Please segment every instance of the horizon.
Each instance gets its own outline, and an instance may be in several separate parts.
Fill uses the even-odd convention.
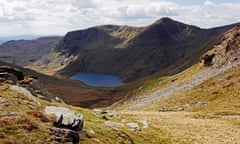
[[[84,29],[95,26],[108,24],[115,25],[144,26],[152,24],[155,21],[164,17],[168,17],[176,21],[182,22],[186,24],[197,26],[201,28],[210,28],[232,24],[239,23],[240,15],[236,12],[240,10],[240,2],[237,0],[195,0],[197,1],[184,0],[180,1],[176,0],[140,0],[136,1],[124,0],[91,0],[87,1],[71,0],[67,1],[63,0],[56,1],[50,0],[44,0],[40,1],[34,0],[3,0],[0,4],[0,31],[1,29],[0,37],[6,37],[28,35],[50,36],[53,35],[62,36],[71,31]]]
[[[116,24],[112,24],[108,23],[110,24],[102,24],[84,28],[80,29],[79,29],[68,31],[64,34],[60,35],[59,33],[59,35],[53,34],[42,35],[34,34],[25,34],[15,35],[1,36],[0,34],[0,38],[12,38],[16,37],[16,39],[12,39],[15,40],[20,40],[17,38],[22,37],[24,40],[39,39],[37,38],[46,37],[53,37],[64,36],[69,32],[81,30],[83,30],[94,27],[102,26],[111,25],[118,26],[122,26],[139,27],[143,27],[141,26],[137,26],[122,24],[123,25]],[[198,27],[202,29],[208,29],[220,27],[229,25],[233,24],[237,24],[240,23],[240,21],[235,23],[231,23],[224,25],[214,26],[216,27],[203,28],[197,25],[194,25],[182,22],[183,21],[178,21],[169,17],[164,17],[160,18],[148,24],[143,26],[144,28],[144,26],[148,26],[163,18],[169,18],[176,22],[180,22],[185,24],[194,26]],[[30,37],[28,38],[25,39],[25,37]],[[31,38],[32,37],[34,38]]]

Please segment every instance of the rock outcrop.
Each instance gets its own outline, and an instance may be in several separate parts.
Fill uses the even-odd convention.
[[[9,88],[14,91],[21,93],[26,96],[35,101],[36,101],[36,98],[40,98],[49,101],[53,101],[62,102],[64,101],[57,97],[55,97],[38,81],[37,77],[33,76],[28,76],[24,75],[24,73],[18,69],[6,66],[0,66],[0,82],[8,83],[10,85]]]
[[[6,66],[0,66],[0,75],[1,81],[6,81],[13,84],[17,84],[19,80],[20,81],[24,79],[23,71],[22,73],[20,70],[19,70],[15,68],[13,68]]]
[[[80,133],[85,133],[81,130],[83,130],[84,119],[82,114],[75,115],[75,113],[66,108],[62,107],[58,107],[50,106],[48,107],[46,107],[45,112],[47,114],[53,114],[57,117],[53,124],[53,127],[49,130],[51,130],[50,136],[51,135],[53,139],[59,142],[71,142],[74,144],[78,144],[80,140],[80,136],[79,138]]]
[[[223,34],[221,41],[217,44],[209,51],[203,56],[200,62],[204,62],[202,63],[206,66],[220,67],[231,63],[240,61],[240,25],[239,25]]]

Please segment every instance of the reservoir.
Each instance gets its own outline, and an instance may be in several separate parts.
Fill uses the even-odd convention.
[[[86,84],[90,86],[99,87],[115,87],[120,86],[125,84],[120,78],[118,75],[110,74],[95,73],[81,72],[71,77],[71,79],[76,80],[78,80],[85,83]]]

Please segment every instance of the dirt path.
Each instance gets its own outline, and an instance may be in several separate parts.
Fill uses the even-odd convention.
[[[236,119],[212,118],[208,118],[196,113],[188,112],[158,112],[128,111],[120,112],[122,115],[132,119],[144,119],[148,121],[151,129],[159,131],[163,131],[167,133],[170,138],[172,143],[184,143],[195,144],[193,143],[200,144],[239,144],[240,142],[240,121]]]

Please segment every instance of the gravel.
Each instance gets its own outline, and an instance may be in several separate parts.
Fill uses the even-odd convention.
[[[171,95],[180,91],[188,90],[193,88],[199,85],[213,77],[221,73],[226,71],[231,68],[235,67],[239,65],[239,62],[234,62],[236,63],[231,63],[223,66],[219,68],[209,68],[203,69],[196,74],[191,78],[192,80],[191,82],[187,83],[179,84],[178,82],[174,82],[172,83],[167,87],[159,90],[150,94],[130,98],[127,102],[133,102],[135,103],[130,106],[129,106],[124,110],[131,110],[129,111],[138,110],[145,107],[150,104],[156,101],[159,101],[161,97],[163,97]]]

